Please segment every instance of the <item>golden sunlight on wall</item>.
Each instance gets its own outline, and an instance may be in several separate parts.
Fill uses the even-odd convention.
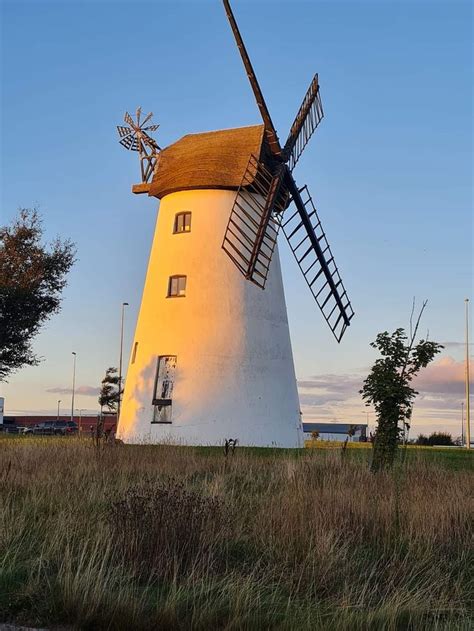
[[[243,278],[220,246],[236,192],[221,190],[199,190],[173,193],[164,197],[161,203],[127,376],[118,434],[126,442],[181,442],[191,444],[219,444],[226,438],[238,438],[241,444],[297,446],[300,442],[299,406],[278,253],[274,256],[266,289],[262,291]],[[157,370],[157,360],[160,355],[177,356],[170,424],[151,423],[154,416],[153,395]],[[186,276],[185,296],[167,297],[170,276]],[[174,233],[176,214],[191,212],[190,231]]]

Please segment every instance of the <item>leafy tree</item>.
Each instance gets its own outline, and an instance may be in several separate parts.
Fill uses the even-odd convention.
[[[422,434],[420,434],[417,439],[416,442],[416,444],[422,446],[426,446],[430,445],[429,438],[426,436]]]
[[[376,360],[360,392],[364,401],[375,408],[377,423],[373,447],[372,472],[392,467],[397,449],[397,442],[400,434],[409,429],[414,399],[418,393],[410,384],[412,380],[422,368],[426,367],[443,347],[438,343],[422,339],[415,345],[417,331],[421,316],[426,305],[425,301],[420,312],[414,331],[408,336],[403,328],[399,328],[391,334],[386,331],[378,334],[371,346],[379,351],[382,357]]]
[[[431,445],[436,445],[453,446],[454,444],[452,437],[449,433],[441,432],[433,432],[428,439],[428,443]]]
[[[37,365],[41,359],[32,351],[32,341],[43,325],[52,315],[60,310],[61,302],[61,294],[67,282],[67,275],[75,260],[75,245],[69,240],[55,239],[49,246],[42,243],[43,229],[40,217],[36,209],[20,209],[18,217],[9,225],[0,227],[0,381],[5,381],[9,374],[26,365]]]
[[[113,367],[109,367],[106,371],[105,377],[102,379],[98,400],[100,407],[100,416],[98,420],[94,436],[93,436],[96,446],[99,447],[104,436],[104,425],[103,408],[106,407],[111,412],[117,412],[119,397],[122,393],[122,390],[119,385],[119,378],[117,368]]]
[[[98,400],[101,410],[101,414],[104,407],[108,408],[109,411],[116,412],[119,398],[121,393],[119,387],[119,378],[117,368],[109,367],[106,371],[105,376],[101,383],[101,387]]]

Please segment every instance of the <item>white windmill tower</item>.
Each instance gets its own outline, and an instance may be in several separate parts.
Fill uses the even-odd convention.
[[[139,110],[136,123],[126,114],[127,127],[118,127],[122,145],[140,152],[142,182],[131,190],[161,199],[126,381],[117,435],[126,442],[168,442],[195,445],[217,445],[232,437],[242,445],[295,447],[301,444],[300,411],[277,244],[277,235],[281,227],[320,309],[338,342],[354,315],[307,187],[298,188],[291,172],[323,115],[316,74],[293,124],[285,147],[281,146],[230,7],[226,0],[224,5],[263,120],[263,125],[187,135],[161,151],[147,132],[157,128],[144,127],[150,116],[141,123]]]

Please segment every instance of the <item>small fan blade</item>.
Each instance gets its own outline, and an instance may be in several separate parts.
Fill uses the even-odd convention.
[[[129,127],[119,126],[117,126],[117,128],[118,132],[121,137],[124,137],[133,133],[133,129],[132,131]]]
[[[312,135],[324,116],[320,96],[318,80],[318,75],[316,74],[311,83],[291,128],[287,141],[283,150],[283,154],[284,160],[288,162],[289,169],[292,171]]]
[[[148,121],[149,120],[153,117],[153,112],[150,112],[145,118],[142,122],[141,124],[142,128]]]
[[[310,194],[306,186],[299,190],[290,174],[288,180],[290,193],[297,209],[282,224],[283,231],[304,277],[325,319],[339,343],[354,314],[351,304],[341,278],[316,209]]]
[[[130,150],[134,151],[138,151],[138,144],[137,140],[135,136],[130,134],[119,141],[119,143],[127,149]]]
[[[141,111],[141,107],[138,107],[136,111],[137,127],[140,127],[140,121]]]
[[[124,120],[130,127],[134,128],[135,126],[134,122],[131,116],[127,111],[124,116]]]
[[[158,145],[155,140],[146,133],[147,132],[142,131],[142,138],[143,142],[154,149],[158,149]]]
[[[155,131],[159,128],[159,124],[156,124],[145,127],[142,127],[143,131]]]
[[[131,149],[133,142],[133,138],[129,136],[129,137],[122,138],[119,142],[120,144],[126,148],[126,149],[131,150]]]

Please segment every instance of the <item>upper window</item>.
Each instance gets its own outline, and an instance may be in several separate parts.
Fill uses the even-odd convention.
[[[186,276],[179,275],[181,276],[172,276],[169,278],[168,293],[168,297],[184,297],[186,294]]]
[[[191,212],[182,212],[177,214],[176,213],[174,224],[174,233],[182,233],[191,231]]]

